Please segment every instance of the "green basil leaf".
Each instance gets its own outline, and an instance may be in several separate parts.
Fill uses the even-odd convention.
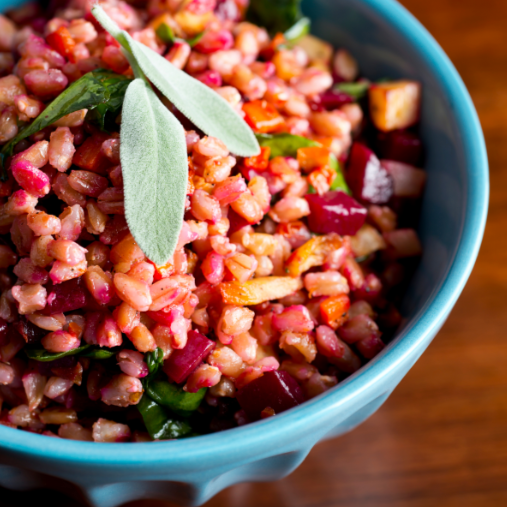
[[[345,180],[345,178],[338,160],[335,155],[331,153],[330,156],[330,164],[331,168],[335,171],[336,175],[335,179],[331,185],[330,190],[341,190],[350,195],[352,194]]]
[[[137,406],[148,432],[153,439],[163,440],[170,439],[180,438],[191,434],[192,430],[188,423],[171,418],[161,406],[147,396],[143,396]]]
[[[199,81],[193,78],[183,71],[178,69],[163,57],[143,44],[136,41],[126,32],[121,30],[109,17],[100,6],[95,5],[91,11],[97,20],[126,50],[130,57],[130,62],[134,61],[159,91],[173,103],[176,108],[206,134],[220,139],[232,153],[241,156],[253,156],[259,153],[259,146],[251,129],[239,114],[217,93]]]
[[[261,147],[268,147],[271,149],[270,158],[280,156],[297,157],[297,149],[314,146],[319,146],[321,145],[317,142],[304,137],[285,133],[279,134],[256,134],[256,137]]]
[[[202,38],[203,37],[205,32],[204,31],[196,35],[192,38],[188,39],[186,39],[186,41],[192,48],[195,47]]]
[[[45,109],[31,124],[27,126],[7,144],[2,148],[2,154],[6,157],[12,155],[13,149],[18,142],[50,125],[64,116],[73,112],[83,109],[92,110],[103,105],[101,117],[108,111],[120,111],[127,85],[133,80],[105,69],[99,69],[86,74],[72,84],[48,105]]]
[[[158,264],[165,264],[174,252],[182,225],[188,178],[188,164],[184,129],[171,112],[162,104],[146,81],[138,78],[133,81],[126,91],[122,113],[120,155],[124,185],[126,217],[130,230],[140,247],[150,260]]]
[[[189,393],[176,385],[168,382],[155,380],[150,382],[146,389],[146,394],[153,400],[162,406],[168,408],[173,412],[181,416],[187,417],[198,408],[208,389],[202,388],[196,393]]]
[[[171,27],[167,24],[166,23],[162,23],[157,27],[156,32],[156,34],[164,43],[169,44],[173,44],[175,40],[175,36],[173,31]]]
[[[89,349],[92,346],[87,344],[82,346],[75,349],[70,350],[66,352],[56,353],[52,353],[44,349],[28,348],[24,349],[27,356],[31,359],[42,362],[48,362],[56,360],[65,357],[79,354]]]
[[[345,82],[335,85],[334,89],[341,92],[345,93],[355,99],[356,101],[361,99],[366,96],[367,93],[370,86],[370,83],[366,81],[361,82],[355,82],[353,83]]]
[[[255,24],[265,27],[272,35],[280,32],[284,32],[292,27],[295,23],[301,19],[302,15],[300,8],[301,0],[251,0],[247,13],[247,20]]]
[[[311,25],[311,21],[308,17],[303,17],[298,21],[284,33],[285,38],[287,42],[292,44],[295,43],[304,36],[310,32]]]

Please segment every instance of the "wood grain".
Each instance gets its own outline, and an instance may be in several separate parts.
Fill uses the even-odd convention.
[[[505,262],[507,219],[507,67],[506,0],[402,0],[403,4],[429,29],[456,65],[470,91],[478,110],[487,140],[491,167],[492,188],[490,214],[484,242],[477,265],[465,290],[450,318],[433,343],[382,408],[362,426],[346,436],[317,446],[298,470],[285,480],[268,484],[243,484],[228,489],[209,502],[206,507],[498,507],[507,505],[507,310],[507,268]],[[22,494],[0,491],[3,507],[29,505],[46,497],[54,507],[76,505],[73,501],[44,492]],[[147,501],[131,503],[127,507],[173,507],[170,503]]]

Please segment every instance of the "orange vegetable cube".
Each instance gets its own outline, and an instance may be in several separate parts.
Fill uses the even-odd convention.
[[[243,110],[245,114],[245,119],[254,131],[258,133],[266,133],[277,132],[284,128],[285,122],[284,118],[280,115],[274,106],[263,100],[257,100],[243,104]]]
[[[266,170],[268,166],[271,151],[270,147],[261,147],[261,152],[258,156],[249,157],[244,159],[244,163],[245,167],[261,172]]]
[[[293,277],[297,277],[311,268],[317,266],[322,266],[330,253],[341,248],[343,241],[339,235],[335,234],[331,234],[324,236],[316,236],[294,251],[286,262],[286,270],[289,275]]]
[[[323,301],[320,306],[320,313],[324,322],[333,329],[337,329],[347,321],[348,317],[348,311],[350,307],[350,300],[348,296],[342,293],[341,295],[330,297]]]
[[[76,44],[69,31],[65,26],[60,26],[57,30],[51,33],[46,37],[46,41],[53,49],[73,63],[75,62],[75,59],[73,53]]]
[[[373,122],[378,129],[382,131],[387,132],[398,129],[403,129],[411,126],[418,122],[420,109],[421,95],[421,87],[420,83],[412,81],[397,81],[372,85],[369,90],[370,111]]]
[[[329,161],[330,153],[328,149],[323,147],[317,146],[311,146],[313,147],[299,148],[297,151],[297,159],[299,163],[302,170],[311,170],[316,168],[320,166],[328,165]]]
[[[236,282],[224,282],[219,285],[219,291],[225,304],[247,306],[260,304],[264,302],[283,298],[301,289],[303,285],[301,278],[279,277],[259,277],[244,283]]]

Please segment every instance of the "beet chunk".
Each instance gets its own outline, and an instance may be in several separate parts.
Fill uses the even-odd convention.
[[[43,312],[44,314],[49,315],[77,310],[86,306],[87,300],[87,292],[82,276],[53,286],[48,292],[47,304]]]
[[[164,363],[163,369],[170,379],[177,383],[183,382],[208,355],[215,348],[215,343],[200,333],[192,330],[188,334],[188,340],[186,346],[182,349],[174,350],[170,357]]]
[[[268,407],[272,408],[277,414],[296,406],[304,402],[304,395],[297,381],[287,371],[270,371],[249,383],[237,392],[236,398],[243,409],[251,420],[258,420],[261,416],[261,412]]]
[[[346,179],[352,191],[353,195],[362,201],[374,204],[383,204],[388,202],[393,193],[393,181],[386,169],[382,167],[379,160],[373,152],[363,144],[358,143],[354,143],[352,147],[349,159]]]
[[[421,139],[415,134],[409,131],[403,130],[396,130],[388,133],[379,132],[377,139],[377,145],[378,151],[381,157],[386,159],[399,161],[408,164],[418,166],[421,161],[423,153],[423,148]]]
[[[353,198],[341,191],[330,191],[321,196],[317,194],[308,194],[305,197],[310,207],[310,215],[308,218],[308,224],[312,232],[325,234],[334,233],[353,236],[364,225],[366,218],[367,210]]]

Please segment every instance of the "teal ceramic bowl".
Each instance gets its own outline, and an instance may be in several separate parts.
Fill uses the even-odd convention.
[[[80,496],[96,507],[114,507],[138,498],[161,498],[187,505],[199,505],[227,486],[244,481],[270,481],[286,476],[298,466],[318,441],[347,432],[362,422],[378,409],[427,347],[443,324],[465,285],[477,256],[485,225],[488,203],[488,166],[483,134],[473,105],[464,85],[452,64],[428,32],[401,6],[393,0],[311,0],[303,6],[312,19],[314,33],[335,45],[349,48],[358,59],[363,73],[373,79],[389,76],[415,79],[424,83],[422,134],[427,150],[428,186],[425,194],[420,233],[424,246],[423,258],[404,303],[405,322],[396,337],[383,352],[358,372],[330,391],[296,408],[270,419],[220,433],[180,441],[128,444],[100,444],[54,439],[0,426],[0,485],[17,490],[45,486]],[[0,10],[16,3],[0,0]]]

